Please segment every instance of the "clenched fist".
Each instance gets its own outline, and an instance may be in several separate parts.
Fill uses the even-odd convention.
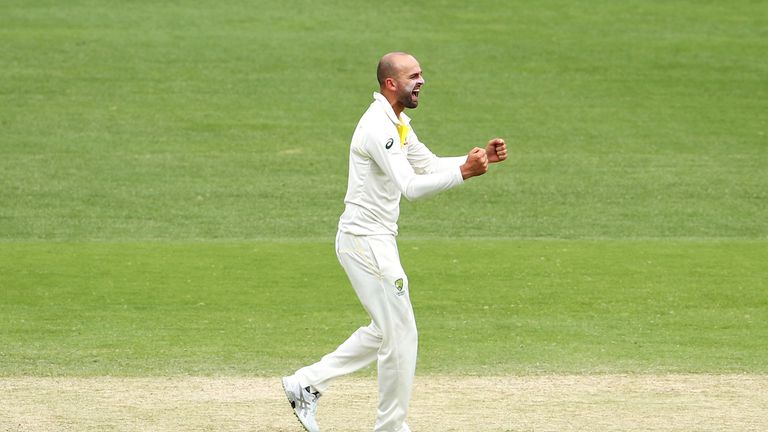
[[[488,158],[485,150],[475,146],[469,153],[465,162],[461,167],[461,172],[464,180],[468,179],[468,178],[481,175],[486,173],[488,168]]]
[[[507,148],[504,140],[500,138],[494,138],[487,143],[486,149],[486,153],[489,163],[493,163],[500,162],[506,160],[507,156]]]

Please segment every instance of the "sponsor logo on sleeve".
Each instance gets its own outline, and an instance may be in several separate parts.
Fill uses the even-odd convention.
[[[386,149],[388,150],[393,146],[394,140],[393,138],[389,138],[386,143],[385,146]]]

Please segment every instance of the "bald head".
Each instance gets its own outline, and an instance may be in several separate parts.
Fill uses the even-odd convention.
[[[404,64],[410,61],[415,61],[412,55],[404,52],[392,52],[384,55],[380,60],[377,67],[377,79],[379,84],[382,86],[387,78],[396,78],[401,71]]]
[[[419,93],[424,83],[421,68],[418,61],[410,54],[403,52],[392,52],[383,56],[379,62],[377,69],[377,78],[380,85],[380,92],[390,103],[396,115],[400,115],[404,108],[416,108],[418,105]]]

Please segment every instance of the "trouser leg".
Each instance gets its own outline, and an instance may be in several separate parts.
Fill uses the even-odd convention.
[[[340,239],[339,258],[349,277],[361,302],[377,328],[381,330],[382,340],[377,354],[378,370],[379,400],[375,431],[380,432],[400,432],[407,414],[416,363],[418,340],[414,315],[409,296],[408,280],[401,265],[394,236],[380,236],[358,237],[341,235]]]
[[[312,365],[299,369],[296,374],[302,386],[311,386],[317,391],[324,393],[333,379],[356,371],[372,363],[376,358],[382,340],[381,333],[372,322],[369,326],[360,328],[356,331],[334,351],[326,355],[318,362]]]
[[[296,373],[303,385],[310,385],[322,393],[333,378],[354,371],[378,359],[379,401],[375,432],[398,432],[402,430],[407,413],[415,370],[418,340],[413,311],[409,296],[408,280],[401,266],[394,236],[355,236],[340,234],[337,238],[337,255],[350,280],[361,303],[372,319],[371,325],[359,329],[337,349],[313,365],[301,369]]]

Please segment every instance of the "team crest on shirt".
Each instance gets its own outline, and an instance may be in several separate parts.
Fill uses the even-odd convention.
[[[394,283],[396,290],[396,295],[401,296],[405,294],[404,287],[404,282],[402,278],[398,278]]]

